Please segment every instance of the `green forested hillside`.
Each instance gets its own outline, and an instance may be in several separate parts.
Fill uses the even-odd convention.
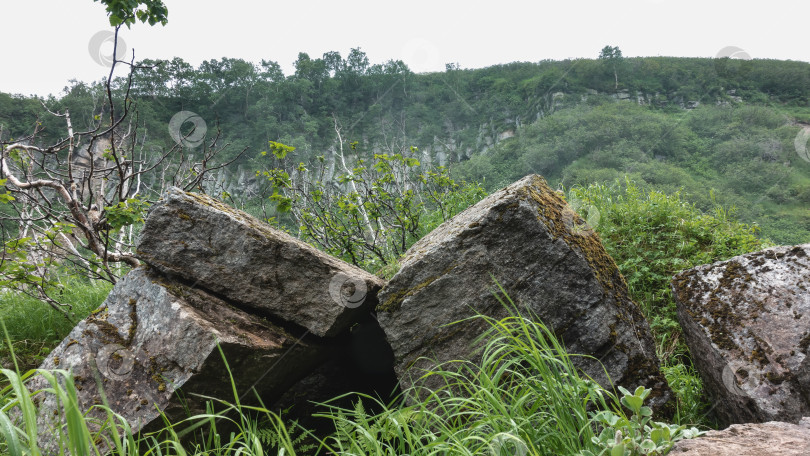
[[[736,216],[749,223],[759,223],[765,236],[782,243],[800,243],[810,241],[810,163],[803,160],[793,147],[797,129],[791,118],[775,108],[746,104],[702,106],[692,110],[668,113],[632,103],[601,99],[566,107],[519,130],[514,138],[502,142],[490,153],[476,156],[457,167],[457,174],[472,180],[487,178],[493,187],[535,171],[566,187],[613,181],[626,176],[635,181],[669,193],[682,189],[686,199],[709,211],[718,203],[736,208]]]
[[[450,64],[443,73],[413,74],[401,60],[372,65],[362,51],[356,48],[346,57],[333,51],[315,59],[302,52],[295,63],[296,73],[285,77],[277,63],[265,61],[258,65],[232,58],[208,60],[195,68],[178,58],[168,62],[144,61],[134,77],[128,96],[135,104],[139,147],[154,154],[174,146],[167,127],[172,116],[182,110],[195,112],[206,122],[209,136],[221,131],[220,145],[228,145],[223,160],[245,152],[233,165],[252,170],[262,166],[255,160],[270,140],[297,147],[289,163],[308,162],[337,148],[339,128],[343,142],[359,141],[359,152],[408,152],[415,145],[419,160],[450,166],[456,176],[483,181],[492,189],[533,171],[545,175],[553,185],[569,186],[611,181],[626,174],[639,183],[670,192],[682,188],[684,198],[707,210],[716,202],[736,207],[742,221],[760,224],[763,235],[783,244],[810,241],[810,164],[798,155],[793,144],[802,122],[810,121],[810,64],[790,61],[670,58],[586,59],[509,64],[469,71]],[[30,135],[39,121],[42,129],[33,142],[47,143],[67,135],[63,120],[46,114],[39,100],[0,93],[0,139]],[[60,97],[42,100],[53,111],[71,110],[75,130],[90,129],[103,109],[103,85],[73,82]],[[123,100],[127,80],[119,77],[115,94]]]

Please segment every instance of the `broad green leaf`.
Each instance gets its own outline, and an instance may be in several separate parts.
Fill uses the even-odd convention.
[[[620,443],[612,448],[610,454],[612,456],[624,456],[626,447],[623,443]]]

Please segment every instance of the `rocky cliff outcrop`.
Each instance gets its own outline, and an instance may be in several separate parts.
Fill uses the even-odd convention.
[[[430,369],[439,361],[473,359],[473,342],[488,327],[481,318],[448,325],[480,313],[497,319],[507,316],[507,311],[497,300],[493,292],[495,279],[519,306],[532,312],[557,333],[571,353],[592,355],[595,359],[574,356],[574,363],[603,385],[608,386],[605,369],[614,383],[632,388],[642,385],[655,391],[650,403],[658,409],[668,403],[671,393],[659,369],[649,325],[628,295],[627,286],[613,261],[605,251],[598,237],[566,203],[540,176],[531,175],[497,192],[448,221],[411,247],[402,261],[400,270],[380,293],[378,319],[395,353],[395,368],[404,389],[412,385],[422,369]],[[437,387],[430,379],[423,386]]]
[[[678,317],[694,363],[704,381],[704,387],[712,399],[715,413],[722,424],[775,421],[798,422],[802,417],[810,415],[810,279],[810,244],[791,247],[776,247],[684,271],[673,278],[672,287],[676,300]]]

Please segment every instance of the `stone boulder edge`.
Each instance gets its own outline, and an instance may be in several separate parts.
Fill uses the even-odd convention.
[[[498,318],[506,317],[507,312],[494,295],[493,276],[518,306],[528,308],[557,333],[570,353],[591,355],[599,361],[574,356],[574,363],[603,386],[609,386],[602,364],[614,383],[631,388],[641,385],[654,390],[649,403],[663,416],[669,414],[671,393],[661,372],[649,326],[640,311],[629,297],[626,283],[598,237],[540,176],[531,175],[491,195],[440,226],[410,248],[401,262],[401,268],[379,295],[378,318],[395,353],[395,368],[403,389],[415,384],[408,372],[431,368],[436,364],[421,357],[441,362],[456,359],[472,359],[472,343],[488,327],[480,318],[449,326],[443,326],[472,316],[476,312]],[[429,378],[421,385],[434,388],[440,386]]]
[[[249,404],[257,393],[264,401],[279,398],[287,389],[329,358],[329,349],[296,336],[264,319],[246,313],[201,290],[168,281],[142,268],[132,271],[118,282],[100,308],[76,326],[62,343],[52,351],[40,367],[44,369],[63,369],[72,371],[83,413],[102,403],[97,381],[101,381],[111,409],[126,419],[134,431],[159,429],[162,425],[158,409],[174,422],[186,417],[187,411],[193,415],[205,412],[205,400],[196,395],[201,395],[233,401],[230,379],[217,346],[218,343],[233,373],[239,393],[248,392],[244,400]],[[50,430],[59,423],[55,417],[55,397],[40,394],[36,400],[40,403],[38,420],[45,449],[53,444]],[[37,376],[28,387],[34,391],[46,386],[45,379]],[[89,414],[101,418],[100,412],[96,409]],[[183,401],[175,393],[182,390]]]
[[[262,222],[246,213],[232,208],[208,196],[185,192],[177,188],[170,188],[150,211],[138,240],[136,253],[140,259],[165,274],[187,281],[237,304],[301,326],[322,337],[336,336],[349,327],[358,317],[371,311],[377,303],[376,294],[384,283],[382,279],[326,254],[303,242]]]
[[[769,422],[758,424],[736,424],[720,431],[711,431],[701,437],[677,442],[667,455],[688,456],[804,456],[810,455],[810,418],[803,418],[798,424],[779,422]]]
[[[810,244],[795,246],[780,246],[687,270],[675,276],[671,283],[676,302],[678,318],[695,365],[704,381],[704,385],[715,406],[713,411],[721,424],[778,421],[795,423],[803,417],[810,415],[810,359],[808,349],[810,345]]]

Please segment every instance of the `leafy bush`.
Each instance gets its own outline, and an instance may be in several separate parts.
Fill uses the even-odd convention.
[[[483,197],[486,193],[480,186],[456,181],[450,177],[448,170],[442,167],[423,166],[415,157],[418,151],[414,147],[406,154],[363,154],[357,150],[357,143],[350,143],[351,155],[341,152],[333,157],[336,163],[330,163],[321,155],[311,171],[303,162],[290,172],[281,161],[296,148],[271,141],[270,146],[275,165],[258,174],[267,178],[273,188],[270,197],[277,213],[286,219],[270,219],[278,226],[286,220],[303,240],[311,242],[322,250],[370,271],[387,271],[410,246],[436,226]]]
[[[651,421],[652,410],[642,404],[652,391],[640,386],[632,393],[623,387],[618,386],[623,395],[620,400],[622,404],[633,412],[630,418],[618,415],[610,411],[602,411],[596,414],[595,420],[604,427],[598,437],[592,437],[592,442],[598,446],[602,451],[595,453],[589,450],[582,451],[578,456],[594,456],[606,454],[612,456],[660,456],[666,454],[677,440],[692,438],[702,434],[695,428]]]
[[[705,214],[692,204],[683,201],[679,192],[670,195],[654,190],[644,190],[630,180],[616,181],[612,185],[596,184],[569,190],[568,200],[575,205],[595,208],[598,212],[598,224],[594,227],[601,237],[607,251],[614,259],[627,282],[632,298],[640,307],[650,324],[657,342],[659,356],[663,364],[662,369],[677,398],[676,422],[710,424],[705,415],[706,401],[703,397],[702,385],[692,365],[688,350],[681,337],[681,329],[676,316],[676,308],[670,287],[670,279],[680,271],[699,265],[712,263],[768,247],[770,242],[757,237],[757,228],[734,220],[734,210],[715,205],[713,214]]]
[[[725,209],[717,204],[712,214],[706,214],[683,200],[679,192],[670,195],[654,190],[646,191],[630,180],[615,181],[612,185],[596,184],[569,190],[569,200],[578,200],[594,206],[600,211],[600,224],[594,228],[600,235],[607,251],[613,257],[626,280],[634,300],[639,304],[650,323],[659,343],[665,342],[671,347],[663,352],[669,355],[675,354],[680,332],[675,315],[675,304],[670,291],[670,279],[680,271],[699,265],[721,261],[734,256],[759,250],[771,244],[757,237],[758,228],[734,220],[734,209]]]

